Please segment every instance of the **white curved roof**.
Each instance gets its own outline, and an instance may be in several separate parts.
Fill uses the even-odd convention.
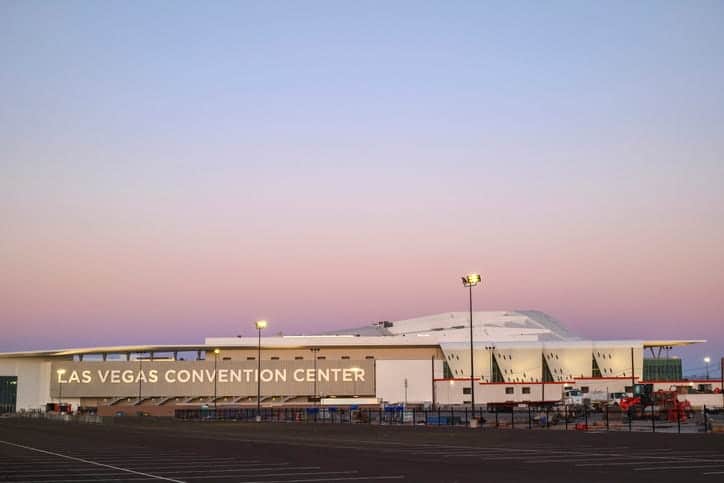
[[[473,315],[473,326],[474,338],[478,340],[504,342],[526,341],[581,340],[573,335],[560,323],[543,312],[535,311],[475,311]],[[328,335],[385,336],[399,337],[412,336],[421,336],[430,337],[437,341],[469,340],[470,312],[448,312],[403,320],[379,322],[370,326],[327,332]]]
[[[470,312],[448,312],[403,320],[379,322],[361,327],[327,332],[322,334],[262,337],[261,344],[268,348],[282,348],[318,346],[444,346],[451,349],[459,343],[469,348]],[[583,345],[590,344],[611,347],[615,345],[631,347],[631,341],[585,341],[569,332],[563,325],[543,312],[530,310],[511,311],[473,311],[473,326],[475,345],[482,349],[487,343],[504,344],[520,344],[521,348],[543,343],[547,346]],[[258,345],[257,337],[208,337],[203,344],[189,345],[136,345],[44,350],[0,353],[0,358],[25,357],[56,357],[67,358],[77,355],[188,351],[202,351],[218,348],[252,347]],[[680,346],[705,342],[705,340],[678,340],[633,341],[646,347]]]

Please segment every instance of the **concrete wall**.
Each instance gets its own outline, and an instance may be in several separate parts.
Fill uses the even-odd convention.
[[[445,359],[449,366],[454,378],[470,377],[470,350],[469,345],[462,343],[449,343],[443,345],[443,350]],[[487,382],[492,374],[491,367],[492,358],[491,357],[491,352],[476,345],[474,357],[474,376]]]
[[[713,408],[724,407],[724,397],[720,394],[680,394],[677,396],[680,401],[688,400],[693,408],[703,408],[703,406],[707,406],[709,408]]]
[[[321,347],[320,351],[316,353],[317,357],[329,360],[340,360],[344,358],[355,360],[377,359],[388,360],[431,360],[433,356],[438,359],[444,358],[441,350],[436,347],[379,347]],[[261,360],[269,360],[274,357],[280,360],[313,360],[314,353],[308,348],[262,348],[261,355]],[[232,348],[230,349],[223,349],[219,355],[219,360],[256,360],[257,354],[257,348]],[[215,355],[210,351],[206,353],[206,359],[211,360]]]
[[[592,377],[592,362],[594,357],[604,377],[630,377],[632,372],[631,351],[633,347],[635,377],[641,377],[643,365],[643,349],[641,344],[636,342],[599,341],[577,341],[573,342],[558,341],[554,342],[515,343],[507,342],[496,343],[491,347],[481,343],[475,345],[475,377],[482,382],[491,382],[491,370],[493,359],[499,367],[504,380],[511,383],[540,382],[543,372],[543,357],[555,382],[572,382],[577,379]],[[470,378],[470,348],[460,343],[442,343],[442,350],[454,378]]]
[[[476,403],[483,404],[492,403],[521,402],[539,402],[543,400],[550,402],[562,400],[564,388],[574,388],[579,389],[587,387],[589,393],[602,392],[623,392],[626,387],[631,385],[630,379],[579,379],[572,383],[546,383],[544,389],[541,383],[476,383],[475,388]],[[470,394],[464,394],[465,388],[469,388],[469,381],[462,379],[456,380],[436,380],[437,403],[442,404],[460,404],[470,402]]]
[[[469,394],[464,394],[464,388],[469,388],[470,384],[468,380],[443,380],[435,382],[436,399],[436,403],[441,405],[454,404],[460,404],[471,399]],[[476,399],[478,396],[478,392],[476,392]]]
[[[475,383],[475,394],[476,404],[519,402],[540,402],[544,397],[547,402],[562,400],[564,384],[556,383],[547,383],[544,390],[543,385],[534,383],[495,383],[491,384],[485,383]],[[464,394],[470,386],[469,380],[443,380],[435,382],[436,392],[438,398],[436,402],[443,405],[469,403],[471,399],[470,394]]]
[[[631,378],[614,378],[606,379],[592,378],[590,379],[584,379],[576,380],[573,386],[578,389],[587,388],[589,393],[605,393],[624,392],[626,387],[631,387]],[[635,383],[640,383],[637,379]]]
[[[376,360],[376,396],[383,401],[391,403],[405,402],[405,379],[407,379],[407,403],[421,403],[432,402],[432,381],[433,373],[432,362],[429,358],[424,360]],[[437,361],[440,366],[441,361]]]
[[[628,343],[622,343],[616,344],[612,343],[595,341],[592,345],[592,349],[593,355],[601,371],[602,377],[631,377],[632,370],[636,378],[641,378],[643,374],[643,347],[639,345],[634,346]],[[630,353],[633,346],[633,361]],[[632,369],[632,361],[634,366]]]
[[[561,400],[564,385],[548,383],[544,385],[540,384],[532,384],[521,383],[517,384],[480,384],[476,386],[476,403],[485,404],[485,403],[528,402],[540,402],[544,399],[548,402]]]
[[[0,359],[0,375],[5,376],[17,376],[17,396],[16,411],[26,410],[44,409],[45,404],[52,401],[50,394],[50,383],[51,363],[42,359],[22,358],[14,359]]]

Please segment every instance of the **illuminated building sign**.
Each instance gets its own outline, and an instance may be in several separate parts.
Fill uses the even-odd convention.
[[[320,360],[315,370],[312,361],[262,361],[262,370],[258,372],[255,361],[218,361],[215,370],[213,360],[201,361],[151,361],[97,362],[93,361],[52,363],[51,392],[56,397],[60,392],[60,385],[64,397],[117,397],[138,395],[139,390],[144,397],[181,395],[212,395],[216,384],[217,396],[239,396],[256,394],[257,380],[261,379],[263,395],[313,395],[316,380],[317,395],[361,395],[374,394],[374,361],[366,360],[357,361],[347,360],[334,361]]]

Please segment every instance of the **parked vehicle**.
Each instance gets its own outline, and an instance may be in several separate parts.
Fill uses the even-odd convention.
[[[72,405],[68,403],[46,403],[46,413],[69,414],[73,414]]]
[[[621,401],[631,396],[629,395],[631,394],[624,392],[614,392],[609,394],[609,398],[608,401],[610,405],[619,406],[621,405]]]
[[[583,405],[583,394],[580,390],[576,389],[570,389],[564,391],[564,395],[563,400],[564,404],[569,406],[574,405],[574,406],[579,405]]]

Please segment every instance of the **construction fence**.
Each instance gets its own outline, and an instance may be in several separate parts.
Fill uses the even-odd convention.
[[[256,421],[280,423],[362,424],[424,426],[470,427],[508,429],[547,430],[612,431],[660,432],[677,433],[718,432],[724,433],[724,408],[679,409],[663,409],[651,406],[645,407],[630,407],[625,410],[615,406],[608,406],[594,409],[586,407],[568,407],[502,406],[476,408],[474,415],[469,407],[457,407],[453,406],[430,408],[405,407],[398,405],[374,407],[338,407],[268,408],[212,408],[176,409],[175,418],[183,420],[229,421]]]

